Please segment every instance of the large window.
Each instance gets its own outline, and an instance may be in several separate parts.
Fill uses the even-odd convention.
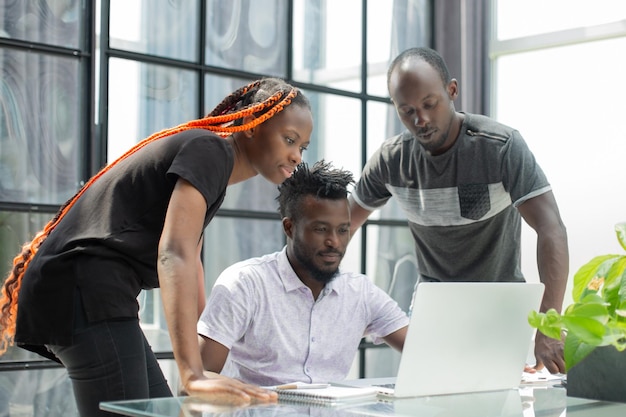
[[[386,93],[386,70],[391,59],[407,46],[430,45],[430,0],[231,0],[139,0],[59,1],[24,0],[4,2],[0,7],[0,239],[2,271],[6,271],[23,243],[30,240],[77,189],[103,166],[153,132],[207,114],[227,94],[249,81],[265,76],[280,76],[302,89],[312,102],[315,122],[311,146],[304,156],[309,163],[324,159],[359,176],[362,165],[383,140],[401,129]],[[208,290],[221,270],[238,260],[279,250],[285,242],[276,208],[276,187],[259,177],[230,188],[224,205],[206,231],[204,257]],[[414,250],[403,216],[393,202],[374,215],[352,241],[342,267],[367,272],[381,287],[399,295],[402,305],[414,274],[411,258]],[[0,361],[0,407],[1,416],[5,404],[23,415],[72,415],[73,411],[62,407],[72,395],[64,371],[35,355],[14,347]],[[157,290],[140,294],[141,318],[153,347],[167,358],[169,343]],[[395,373],[394,363],[382,349],[368,356],[368,375]],[[162,362],[176,391],[175,369],[170,359]]]
[[[91,169],[91,156],[93,113],[93,98],[90,86],[94,70],[90,46],[91,10],[90,3],[22,0],[1,2],[0,7],[0,270],[3,278],[7,275],[14,256],[18,254],[23,243],[31,239],[45,224],[62,203],[75,193]],[[43,359],[18,348],[13,348],[0,358],[0,409],[0,415],[30,415],[71,416],[76,414],[70,387],[65,371],[60,368],[50,368]],[[40,364],[42,370],[22,371],[27,364],[37,369]]]
[[[528,143],[551,183],[568,233],[570,252],[570,276],[591,257],[604,253],[618,253],[621,249],[613,231],[613,225],[626,220],[626,176],[624,172],[624,155],[626,151],[626,134],[621,127],[626,86],[621,80],[626,72],[626,62],[622,53],[626,48],[626,2],[619,0],[539,0],[523,1],[500,0],[493,2],[497,27],[492,37],[490,48],[493,67],[492,88],[494,92],[492,114],[500,121],[518,129]],[[533,231],[525,226],[523,240],[523,271],[530,279],[538,279],[535,252],[536,239]],[[568,289],[565,306],[572,301]]]

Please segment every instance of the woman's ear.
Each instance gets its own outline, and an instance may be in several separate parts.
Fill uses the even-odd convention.
[[[243,131],[244,135],[249,139],[253,138],[255,128],[250,128]],[[248,124],[252,122],[255,118],[253,115],[248,115],[250,116],[245,116],[243,119],[243,125]]]

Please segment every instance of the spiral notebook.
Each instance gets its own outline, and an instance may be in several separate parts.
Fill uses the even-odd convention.
[[[337,405],[356,402],[376,401],[378,390],[374,387],[343,387],[331,385],[325,388],[286,389],[277,389],[278,398],[279,402],[293,402],[324,405]]]

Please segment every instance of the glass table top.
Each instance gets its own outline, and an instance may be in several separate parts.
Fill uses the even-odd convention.
[[[372,400],[362,403],[349,403],[342,405],[327,406],[285,402],[237,407],[217,405],[195,397],[179,397],[144,400],[105,402],[100,405],[102,409],[122,415],[131,416],[162,417],[283,417],[344,416],[348,417],[361,416],[476,417],[619,417],[626,416],[626,404],[595,401],[571,397],[567,397],[565,389],[549,387],[524,388],[510,390],[465,394],[443,395],[415,398],[388,400]]]

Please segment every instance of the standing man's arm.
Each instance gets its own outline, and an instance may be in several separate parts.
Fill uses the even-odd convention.
[[[350,236],[353,236],[358,229],[363,225],[369,216],[373,212],[364,208],[357,203],[352,196],[349,197],[350,213],[351,217],[350,230]]]
[[[561,312],[569,271],[569,256],[566,229],[561,219],[556,201],[551,191],[528,200],[518,207],[520,213],[528,225],[537,232],[537,261],[540,280],[545,284],[545,292],[539,311],[544,312],[551,308]],[[543,365],[552,373],[565,372],[565,368],[563,356],[563,343],[537,332],[535,343],[536,368],[540,369]]]

